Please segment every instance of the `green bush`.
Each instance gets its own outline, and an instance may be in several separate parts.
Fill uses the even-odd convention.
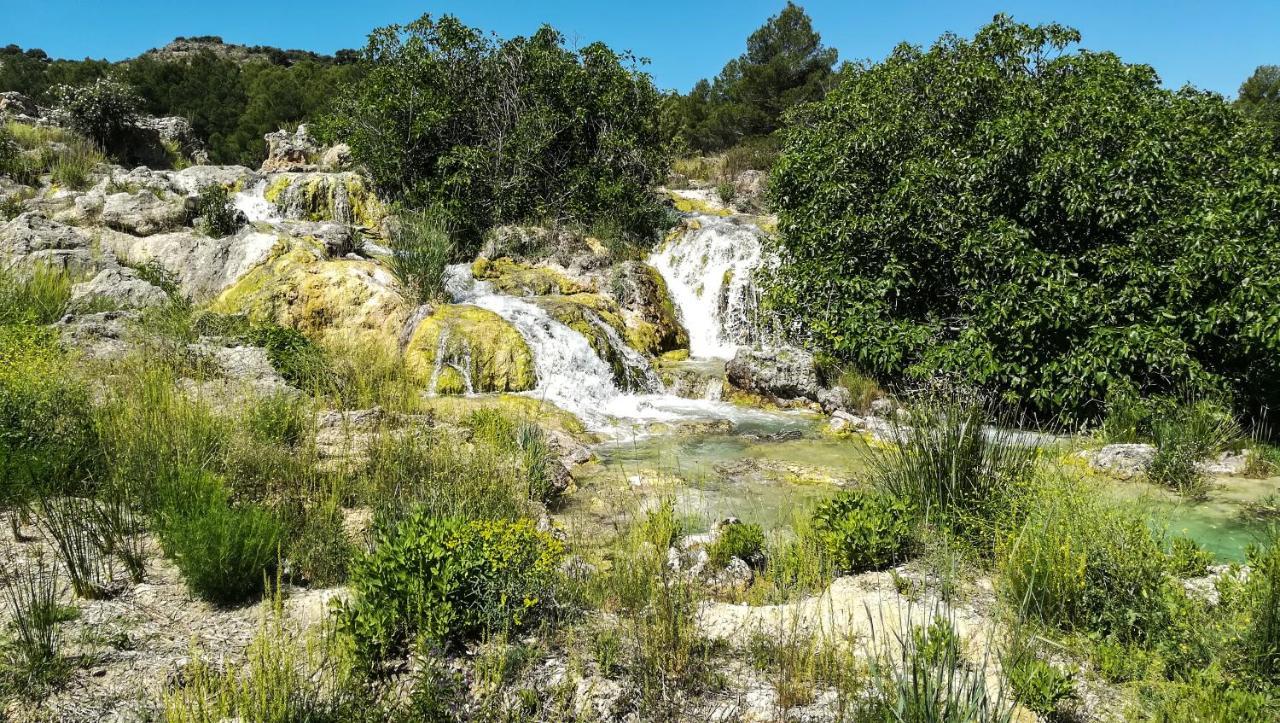
[[[194,220],[199,230],[207,236],[219,238],[231,235],[238,230],[240,220],[238,212],[232,203],[229,190],[221,184],[213,183],[200,188],[197,195],[194,211]]]
[[[734,200],[736,193],[736,187],[732,182],[725,181],[716,185],[716,193],[721,203],[727,206]]]
[[[558,31],[546,26],[530,37],[495,40],[447,15],[437,20],[425,16],[407,25],[382,27],[372,32],[363,56],[368,74],[341,92],[326,125],[330,134],[349,143],[354,158],[366,167],[381,192],[414,208],[442,208],[456,224],[464,255],[472,255],[484,231],[498,224],[546,218],[575,220],[584,225],[606,218],[627,232],[650,239],[663,213],[651,190],[664,180],[668,164],[658,123],[659,95],[650,78],[636,67],[633,58],[596,42],[571,51]],[[490,113],[494,107],[508,107],[512,112]]]
[[[1000,562],[1000,584],[1007,601],[1024,619],[1035,620],[1070,631],[1077,630],[1112,636],[1121,641],[1145,641],[1161,629],[1169,617],[1165,597],[1167,559],[1144,518],[1103,498],[1100,492],[1081,484],[1049,485],[1019,532],[1008,541]]]
[[[832,499],[819,504],[812,513],[811,525],[813,532],[824,544],[833,564],[841,570],[851,572],[880,569],[903,561],[911,548],[916,518],[913,509],[905,500],[869,489],[857,488],[842,492]]]
[[[1273,528],[1265,545],[1250,548],[1249,552],[1250,574],[1247,590],[1251,604],[1250,625],[1245,637],[1246,658],[1252,671],[1262,679],[1273,683],[1280,682],[1280,532]]]
[[[390,269],[406,292],[406,297],[417,303],[423,304],[447,299],[444,284],[445,269],[451,260],[454,247],[449,229],[437,214],[409,212],[400,214],[391,241]]]
[[[1151,481],[1171,488],[1187,496],[1202,497],[1207,493],[1208,481],[1206,475],[1196,466],[1202,461],[1222,451],[1241,438],[1240,430],[1229,410],[1214,402],[1202,400],[1178,406],[1170,415],[1155,419],[1152,426],[1156,452],[1147,470],[1147,476]]]
[[[1213,554],[1204,549],[1193,539],[1186,537],[1177,537],[1170,540],[1169,567],[1171,573],[1179,577],[1186,578],[1200,577],[1206,575],[1209,567],[1214,561]]]
[[[253,504],[232,506],[220,481],[207,473],[189,471],[179,476],[165,493],[165,501],[159,531],[161,542],[167,555],[172,557],[192,593],[216,605],[235,605],[259,597],[274,574],[284,538],[281,525],[269,512]]]
[[[1059,25],[1027,26],[1000,15],[971,39],[946,34],[928,49],[901,44],[882,63],[851,65],[824,99],[793,111],[769,188],[779,219],[780,268],[771,302],[794,315],[818,345],[888,381],[949,376],[1047,416],[1094,418],[1110,385],[1129,383],[1142,393],[1232,386],[1245,407],[1274,407],[1280,399],[1280,318],[1271,312],[1280,291],[1280,259],[1273,219],[1280,214],[1280,158],[1256,150],[1264,144],[1263,132],[1216,93],[1166,89],[1152,68],[1125,64],[1112,53],[1068,49],[1081,40],[1077,31]]]
[[[357,598],[342,609],[339,622],[353,640],[362,658],[373,663],[422,639],[439,643],[461,641],[483,633],[497,633],[521,627],[548,601],[563,548],[559,542],[534,528],[529,521],[467,521],[456,518],[438,518],[416,511],[391,528],[381,530],[371,551],[353,560],[349,581]]]
[[[107,148],[117,148],[126,138],[126,134],[139,116],[142,101],[134,89],[126,84],[110,78],[99,78],[93,82],[79,86],[61,85],[51,91],[56,100],[55,112],[64,125]]]
[[[732,558],[738,558],[757,568],[763,561],[763,552],[765,540],[763,530],[757,523],[737,523],[723,526],[713,542],[707,549],[709,564],[718,569],[725,567]]]
[[[1039,658],[1024,639],[1014,642],[1011,652],[1002,659],[1003,669],[1015,699],[1028,709],[1041,716],[1053,720],[1060,702],[1075,698],[1074,675],[1060,670]]]

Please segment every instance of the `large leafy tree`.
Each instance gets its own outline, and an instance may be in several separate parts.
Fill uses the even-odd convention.
[[[814,343],[891,379],[946,375],[1002,394],[1032,410],[1078,418],[1091,416],[1111,385],[1126,384],[1150,392],[1204,387],[1233,389],[1246,402],[1275,404],[1280,396],[1280,168],[1273,155],[1256,153],[1264,133],[1218,95],[1189,89],[1166,91],[1150,67],[1126,64],[1109,52],[1069,51],[1080,35],[1062,25],[1026,26],[1000,15],[971,40],[946,35],[928,50],[902,44],[883,63],[848,68],[825,100],[796,111],[771,183],[779,218],[781,266],[773,301],[799,318]]]
[[[1237,104],[1271,131],[1274,149],[1280,150],[1280,65],[1262,65],[1240,86]]]
[[[838,52],[825,47],[803,8],[789,2],[786,7],[749,36],[745,53],[729,62],[713,81],[702,80],[683,98],[681,136],[693,148],[704,151],[722,150],[746,138],[770,134],[778,128],[784,112],[798,104],[821,98],[832,75]]]
[[[547,26],[531,36],[499,41],[446,16],[437,20],[426,15],[409,25],[382,27],[371,34],[362,60],[367,74],[343,93],[326,131],[347,142],[383,192],[413,207],[432,207],[449,215],[464,239],[474,240],[491,225],[533,219],[575,221],[586,225],[606,223],[632,233],[651,233],[660,211],[651,189],[662,179],[667,163],[661,140],[660,97],[648,76],[637,69],[632,59],[596,42],[576,51],[565,48],[561,34]]]

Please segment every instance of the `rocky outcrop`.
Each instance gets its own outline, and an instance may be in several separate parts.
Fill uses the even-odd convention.
[[[322,169],[333,171],[347,170],[352,166],[353,162],[352,153],[350,147],[344,143],[339,143],[325,150],[321,158],[320,165]]]
[[[518,263],[507,257],[492,259],[480,257],[471,266],[473,278],[490,282],[493,289],[499,293],[516,296],[570,295],[595,291],[592,287],[569,278],[556,269],[543,267],[534,267]]]
[[[105,307],[111,310],[132,310],[161,305],[168,300],[168,296],[162,289],[139,277],[136,271],[126,267],[117,266],[103,269],[89,281],[77,284],[72,287],[69,305],[71,312]]]
[[[57,326],[62,343],[68,347],[76,349],[86,358],[97,360],[111,360],[123,358],[133,347],[130,341],[131,324],[139,319],[139,313],[131,311],[107,311],[97,313],[70,315],[59,321]]]
[[[305,124],[300,124],[293,133],[283,130],[268,133],[265,137],[268,147],[268,155],[261,167],[262,172],[292,172],[316,170],[315,159],[320,155],[320,147],[311,136]]]
[[[1096,450],[1084,450],[1080,454],[1094,470],[1108,474],[1119,479],[1126,480],[1145,473],[1154,458],[1156,450],[1153,445],[1138,443],[1110,444]]]
[[[466,305],[444,305],[435,310],[418,324],[404,351],[405,366],[428,393],[454,394],[482,392],[526,391],[533,388],[536,383],[533,355],[519,332],[495,313],[478,307]]]
[[[281,173],[271,177],[264,191],[264,199],[274,206],[285,219],[320,222],[325,221],[358,226],[371,230],[379,229],[388,211],[361,175],[354,173],[318,173]]]
[[[642,262],[633,260],[624,262],[613,270],[609,283],[609,289],[621,307],[626,327],[626,340],[632,347],[644,353],[655,356],[666,352],[688,348],[688,335],[680,323],[665,281],[656,269]]]
[[[109,228],[138,236],[146,236],[183,227],[191,216],[193,205],[187,197],[159,195],[149,190],[113,193],[104,196],[100,214],[101,223]]]
[[[76,271],[93,269],[98,262],[89,236],[75,228],[53,221],[36,212],[26,212],[13,219],[0,228],[0,259],[3,263],[23,265],[40,264]]]
[[[155,133],[162,144],[179,152],[187,159],[197,164],[207,164],[209,160],[207,149],[188,121],[184,118],[175,116],[167,117],[145,117],[138,120],[139,126]]]
[[[28,97],[21,93],[12,91],[0,92],[0,117],[22,123],[37,124],[45,113]]]
[[[289,237],[259,231],[247,226],[228,238],[211,238],[190,230],[141,237],[105,230],[100,233],[102,245],[123,260],[137,264],[153,262],[172,274],[186,295],[198,302],[214,298],[236,283],[258,265],[264,262],[278,245],[289,243]]]
[[[766,198],[768,174],[758,170],[745,170],[736,175],[732,182],[734,189],[733,205],[743,211],[757,213],[764,210]]]
[[[776,347],[757,349],[742,347],[726,365],[726,377],[730,384],[742,390],[777,400],[791,400],[798,399],[817,400],[820,388],[814,357],[807,352],[793,347]]]

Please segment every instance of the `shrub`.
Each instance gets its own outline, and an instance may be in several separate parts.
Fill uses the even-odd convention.
[[[1147,471],[1148,478],[1154,482],[1174,489],[1182,494],[1194,497],[1203,497],[1207,492],[1208,480],[1198,467],[1198,463],[1221,451],[1240,438],[1240,431],[1229,410],[1213,402],[1203,400],[1181,405],[1167,416],[1156,419],[1153,423],[1153,434],[1157,449]]]
[[[707,549],[709,564],[716,568],[724,568],[732,558],[738,558],[754,567],[760,566],[763,561],[763,552],[765,540],[763,530],[757,523],[737,523],[723,526],[713,542]]]
[[[1270,532],[1266,544],[1249,549],[1249,560],[1251,571],[1248,583],[1249,598],[1252,603],[1251,622],[1245,638],[1246,657],[1253,672],[1263,679],[1272,682],[1280,681],[1280,532],[1273,528]]]
[[[492,226],[535,218],[557,218],[587,223],[606,217],[626,231],[649,239],[662,212],[650,190],[663,181],[668,165],[659,127],[659,95],[648,76],[639,71],[630,55],[615,53],[600,42],[569,50],[558,32],[546,26],[528,38],[492,39],[448,15],[436,20],[426,16],[407,25],[375,29],[364,52],[367,75],[343,89],[325,125],[331,134],[347,142],[383,193],[414,208],[443,207],[457,224],[465,255],[471,256],[482,234]],[[510,113],[489,113],[495,106],[511,109]]]
[[[407,298],[419,304],[445,300],[446,292],[444,285],[446,268],[452,257],[454,249],[450,231],[438,214],[411,212],[401,214],[391,240],[390,269],[405,290]]]
[[[813,512],[811,524],[814,532],[823,542],[833,563],[841,570],[852,572],[880,569],[903,561],[911,546],[915,518],[913,508],[905,500],[867,489],[858,488],[842,492],[832,499],[819,504]]]
[[[262,595],[266,583],[274,573],[283,540],[283,531],[278,521],[264,509],[251,504],[232,507],[219,480],[206,473],[187,472],[180,477],[167,492],[159,533],[165,552],[173,558],[192,593],[216,605],[235,605]]]
[[[216,182],[200,188],[195,202],[194,215],[196,225],[201,232],[210,237],[219,238],[231,235],[238,230],[240,223],[239,213],[231,202],[230,193],[226,187]]]
[[[871,479],[876,486],[910,505],[926,523],[938,525],[989,553],[999,532],[1014,525],[1033,473],[1036,448],[1017,438],[1013,422],[991,404],[961,397],[925,397],[915,404],[907,421],[895,430],[893,439],[886,448],[872,448],[870,455]]]
[[[0,583],[10,615],[12,637],[0,643],[0,690],[9,691],[34,699],[62,679],[72,669],[62,652],[62,639],[57,626],[74,615],[74,608],[65,608],[59,603],[60,579],[56,565],[48,565],[43,557],[23,561],[9,553],[0,564]]]
[[[303,441],[311,426],[312,418],[305,404],[291,394],[281,392],[252,399],[247,405],[244,414],[244,426],[254,440],[294,447]]]
[[[1272,219],[1280,213],[1280,174],[1274,154],[1258,154],[1263,132],[1216,93],[1166,89],[1151,67],[1125,64],[1112,53],[1068,49],[1081,40],[1078,31],[1058,25],[1027,26],[1001,15],[970,39],[947,35],[927,49],[901,44],[882,63],[850,66],[823,100],[798,108],[782,132],[784,149],[769,184],[777,212],[781,266],[771,301],[792,314],[816,344],[888,381],[949,376],[1047,416],[1091,419],[1110,384],[1127,381],[1142,393],[1233,386],[1243,407],[1275,407],[1280,390],[1280,337],[1270,308],[1280,293],[1280,261]]]
[[[720,182],[716,187],[716,193],[721,203],[727,206],[732,203],[736,195],[736,186],[731,182]]]
[[[109,595],[114,573],[113,561],[111,557],[112,541],[106,537],[106,530],[99,526],[100,516],[96,500],[76,497],[40,497],[39,522],[53,544],[70,578],[72,589],[77,596],[87,599],[102,599]]]
[[[1062,671],[1037,657],[1027,640],[1016,640],[1002,660],[1003,671],[1015,698],[1024,706],[1040,716],[1053,720],[1060,702],[1075,698],[1074,674]]]
[[[378,535],[373,550],[353,560],[349,580],[357,599],[342,609],[340,624],[354,641],[362,659],[374,663],[420,639],[441,643],[461,641],[482,633],[496,633],[521,627],[548,601],[562,549],[560,542],[536,530],[529,521],[467,521],[457,518],[438,518],[417,511]]]
[[[1024,619],[1037,620],[1068,631],[1078,630],[1112,636],[1121,641],[1145,641],[1165,624],[1168,615],[1164,599],[1167,559],[1144,519],[1127,508],[1112,506],[1098,491],[1074,482],[1049,486],[1019,531],[1006,544],[1000,565],[1002,593]]]
[[[1193,539],[1186,537],[1177,537],[1170,540],[1169,569],[1171,573],[1179,577],[1186,578],[1200,577],[1206,575],[1209,567],[1214,561],[1213,554],[1204,549]]]
[[[125,134],[137,120],[142,103],[141,99],[129,85],[110,78],[100,78],[92,83],[80,86],[63,85],[53,88],[51,92],[55,99],[55,112],[62,124],[108,148],[115,148],[125,140]]]
[[[21,174],[23,169],[21,164],[20,147],[6,126],[0,126],[0,175],[7,176],[17,179]]]
[[[79,139],[54,154],[48,168],[53,182],[61,187],[77,190],[87,189],[91,184],[93,172],[105,159],[101,151],[96,146]]]

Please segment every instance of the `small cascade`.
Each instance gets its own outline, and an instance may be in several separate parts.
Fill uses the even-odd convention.
[[[265,178],[258,181],[251,187],[234,194],[232,200],[233,207],[243,213],[250,222],[268,222],[281,220],[281,216],[274,205],[265,199],[267,182]]]
[[[759,341],[762,327],[759,311],[759,292],[754,282],[754,274],[765,262],[762,232],[755,226],[716,216],[697,216],[697,225],[659,248],[648,260],[665,279],[682,322],[689,334],[691,355],[700,358],[730,358],[740,346]]]

